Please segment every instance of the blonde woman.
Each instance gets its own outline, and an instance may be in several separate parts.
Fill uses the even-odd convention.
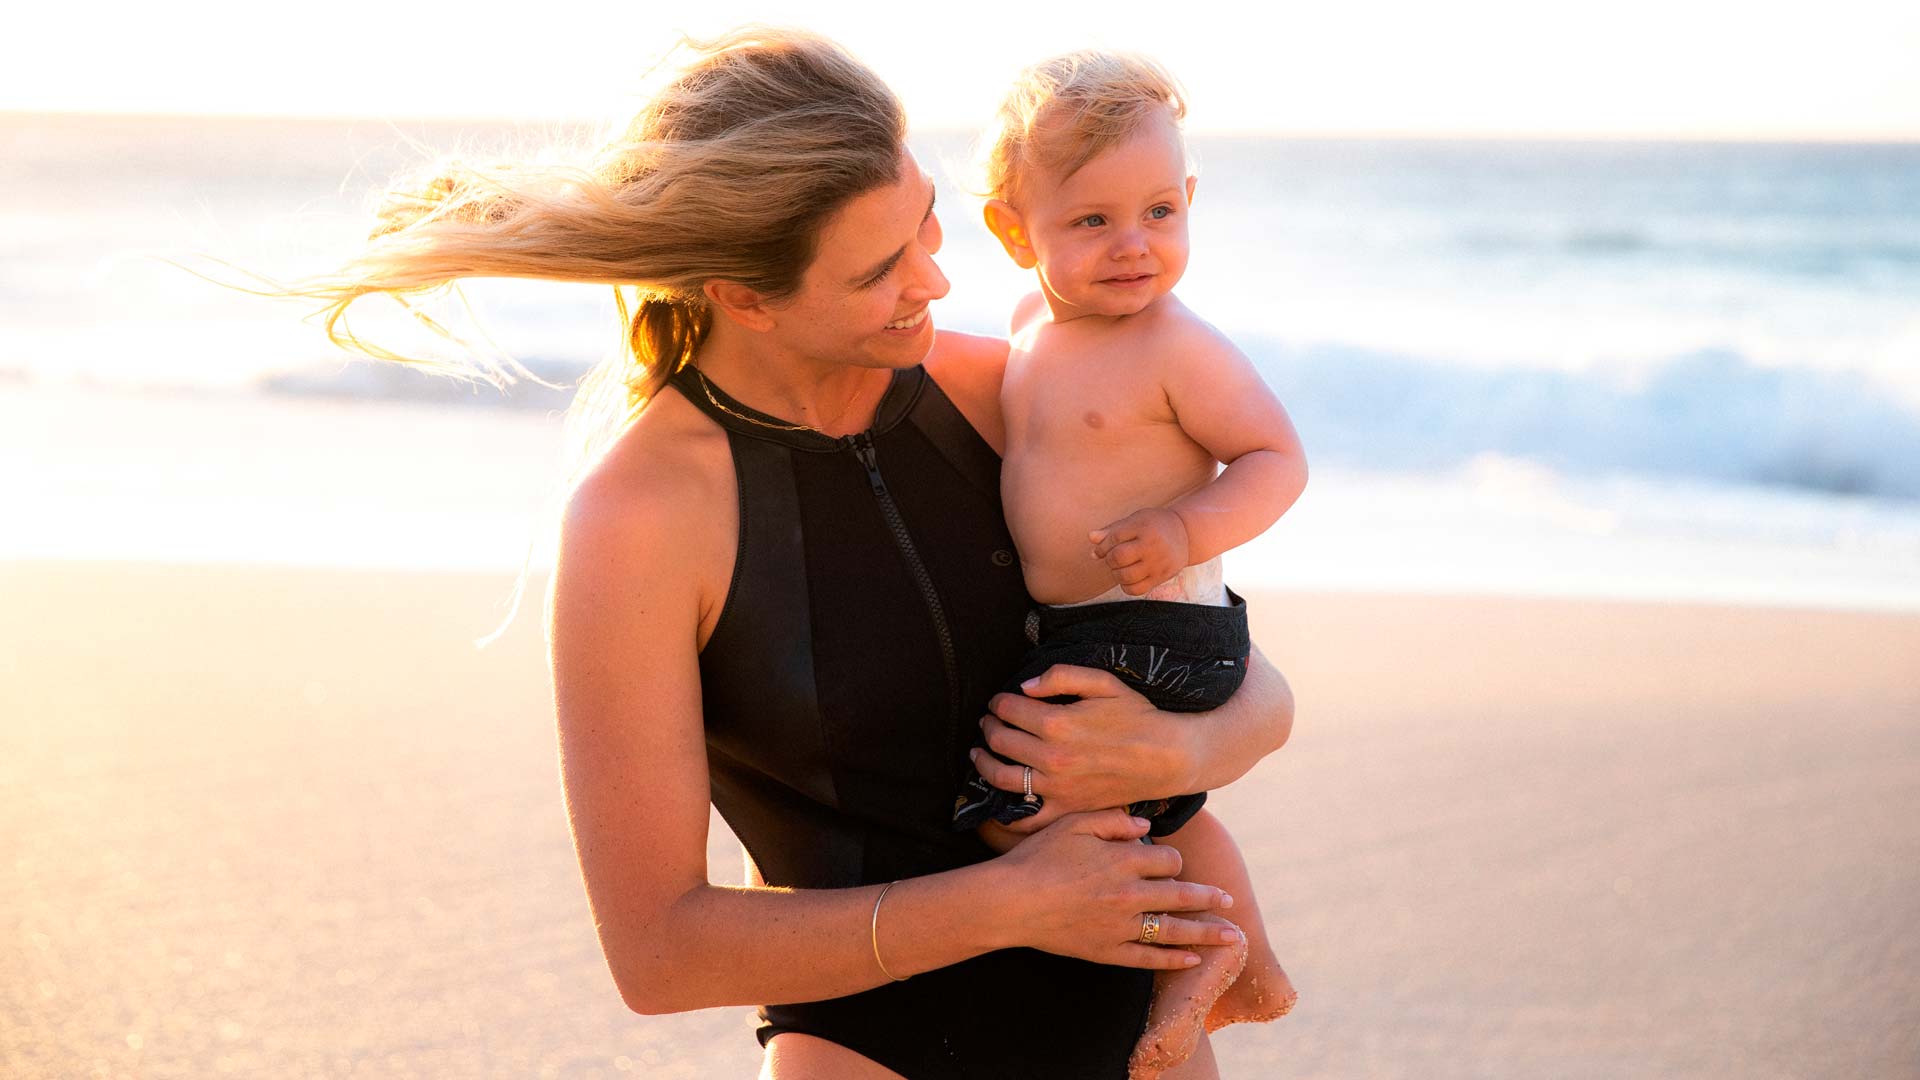
[[[949,288],[933,259],[942,242],[932,183],[906,149],[904,112],[884,83],[831,42],[803,33],[751,29],[709,44],[585,170],[463,169],[390,193],[375,238],[323,295],[335,317],[365,294],[405,295],[476,275],[583,281],[640,289],[623,360],[592,373],[575,408],[608,418],[600,454],[569,491],[548,614],[565,798],[594,920],[622,1000],[641,1014],[759,1004],[765,1078],[1122,1076],[1146,1012],[1152,972],[1197,962],[1191,947],[1218,944],[1218,924],[1185,917],[1229,905],[1218,889],[1179,881],[1178,853],[1140,842],[1147,825],[1114,806],[1226,784],[1287,739],[1293,703],[1283,678],[1260,659],[1230,706],[1202,718],[1163,716],[1106,673],[1058,668],[1032,698],[997,697],[992,711],[1043,741],[1029,777],[1046,810],[1021,825],[1031,838],[1003,856],[947,823],[990,692],[1022,656],[1028,599],[998,501],[999,385],[1006,343],[936,332],[927,307]],[[742,839],[755,872],[745,888],[710,884],[705,861],[709,800]],[[1178,1075],[1214,1075],[1205,1047]],[[1037,700],[1061,692],[1085,697],[1072,707]]]

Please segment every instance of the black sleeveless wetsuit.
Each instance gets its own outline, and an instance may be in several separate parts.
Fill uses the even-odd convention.
[[[836,439],[747,408],[688,367],[671,384],[727,432],[739,489],[739,544],[726,602],[700,660],[712,800],[770,885],[810,888],[853,887],[943,871],[992,857],[975,835],[951,830],[954,794],[969,769],[966,755],[988,700],[1027,651],[1023,623],[1031,606],[1000,504],[998,457],[922,369],[896,371],[868,432]],[[1151,972],[1095,964],[1027,949],[1012,948],[836,1000],[763,1006],[760,1041],[788,1031],[812,1034],[848,1047],[913,1080],[1123,1078],[1152,994]]]

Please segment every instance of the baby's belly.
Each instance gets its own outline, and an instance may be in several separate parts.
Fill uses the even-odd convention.
[[[1140,471],[1117,468],[1090,470],[1048,466],[1035,455],[1010,455],[1002,472],[1003,499],[1009,527],[1018,548],[1027,589],[1036,601],[1046,604],[1071,604],[1096,598],[1121,584],[1107,564],[1094,558],[1089,533],[1143,508],[1164,506],[1210,478],[1210,473],[1197,478],[1189,473],[1145,478],[1159,482],[1142,484]]]

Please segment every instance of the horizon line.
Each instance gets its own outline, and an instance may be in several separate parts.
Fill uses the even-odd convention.
[[[1828,132],[1737,132],[1601,130],[1391,129],[1274,128],[1214,127],[1201,125],[1188,128],[1188,134],[1204,137],[1344,140],[1594,142],[1920,145],[1920,129],[1910,132],[1860,131]],[[574,115],[532,115],[461,113],[362,113],[129,110],[43,108],[39,109],[0,108],[0,120],[46,117],[103,120],[289,121],[310,123],[465,124],[504,126],[592,128],[610,123],[608,119]],[[978,135],[979,129],[962,125],[930,124],[913,129],[916,135]]]

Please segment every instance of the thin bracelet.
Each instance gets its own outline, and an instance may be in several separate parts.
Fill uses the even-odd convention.
[[[907,980],[902,977],[893,976],[881,959],[877,934],[878,919],[881,903],[889,890],[899,882],[895,881],[887,884],[877,896],[872,916],[871,933],[873,952],[876,962],[882,972],[891,980],[897,982]]]

